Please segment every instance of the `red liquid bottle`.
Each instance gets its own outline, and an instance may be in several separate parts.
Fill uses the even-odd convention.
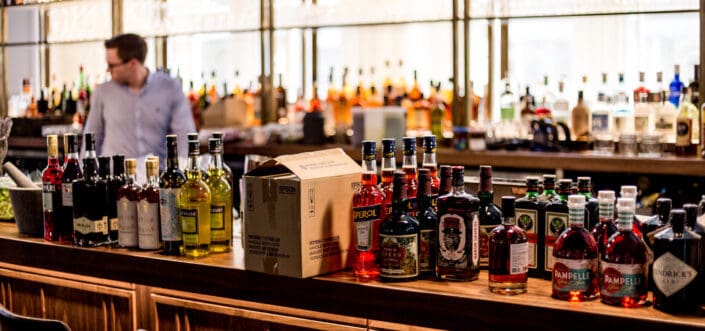
[[[385,138],[381,140],[383,149],[381,168],[382,177],[381,182],[378,186],[383,193],[385,198],[384,208],[385,206],[385,215],[391,214],[393,189],[392,188],[394,172],[397,170],[395,152],[395,139],[391,138]]]
[[[629,198],[620,198],[617,205],[618,213],[618,232],[611,236],[600,258],[600,272],[599,276],[601,301],[606,304],[625,307],[639,307],[646,304],[647,294],[647,269],[649,258],[646,245],[642,239],[635,235],[632,231],[635,207],[635,201]]]
[[[503,220],[502,224],[493,229],[490,234],[489,243],[489,288],[491,292],[506,295],[514,295],[526,292],[528,276],[529,254],[529,246],[527,237],[521,227],[515,225],[515,196],[503,196],[502,200]]]
[[[599,216],[599,223],[595,225],[591,231],[593,237],[597,244],[599,253],[603,253],[608,241],[613,234],[617,232],[617,227],[614,221],[614,203],[615,195],[614,191],[605,190],[598,192]]]
[[[432,190],[432,182],[430,170],[425,168],[419,169],[419,187],[417,199],[418,205],[417,218],[420,229],[419,267],[421,276],[428,276],[433,274],[435,269],[437,245],[436,242],[437,236],[436,232],[438,219],[434,203],[435,196]]]
[[[155,250],[160,248],[160,222],[159,205],[160,201],[159,188],[159,179],[158,175],[159,167],[159,160],[156,156],[146,161],[146,166],[147,182],[139,193],[139,199],[137,204],[138,216],[138,248],[145,250]]]
[[[57,135],[49,135],[47,138],[47,145],[48,163],[42,174],[42,189],[44,224],[44,238],[49,241],[72,242],[72,224],[68,222],[62,223],[61,219],[62,203],[62,182],[63,170],[59,164],[58,153],[58,139]]]
[[[437,199],[439,195],[440,183],[437,172],[438,172],[438,167],[436,157],[436,149],[437,145],[436,136],[431,135],[429,136],[423,136],[423,150],[424,150],[422,162],[422,168],[429,170],[430,174],[431,184],[431,188],[433,195],[432,205],[435,208],[437,204]]]
[[[632,185],[622,185],[620,188],[620,197],[625,198],[630,198],[634,200],[636,205],[637,194],[638,196],[638,190],[636,186]],[[642,239],[643,237],[643,232],[642,228],[641,223],[636,217],[634,217],[633,224],[633,232]]]
[[[380,247],[380,280],[390,282],[409,281],[417,279],[419,274],[419,227],[417,221],[407,213],[406,188],[406,175],[401,170],[394,174],[393,188],[394,186],[392,214],[388,215],[380,225],[379,235]]]
[[[552,296],[557,299],[575,302],[588,300],[596,298],[599,293],[598,278],[598,257],[597,244],[588,231],[584,228],[585,206],[585,197],[581,195],[571,195],[568,200],[569,216],[569,228],[564,231],[556,241],[553,251],[552,288]]]
[[[484,268],[488,267],[489,251],[489,240],[490,232],[498,225],[502,223],[502,211],[493,203],[492,168],[491,166],[484,165],[480,167],[479,179],[478,196],[480,202],[478,214],[479,214],[480,225],[479,227],[480,231],[479,235],[480,241],[480,266]]]
[[[417,171],[416,141],[416,138],[412,137],[403,137],[403,160],[402,169],[406,175],[407,185],[407,193],[408,209],[409,216],[414,217],[416,216],[417,204],[417,192],[418,188]]]
[[[62,200],[61,204],[62,208],[59,221],[61,229],[56,229],[58,232],[71,231],[70,239],[73,241],[73,219],[74,215],[73,196],[73,182],[83,178],[83,174],[79,160],[77,141],[77,136],[73,133],[64,134],[64,143],[65,157],[63,169],[63,174],[61,178]],[[58,224],[55,221],[55,228]]]
[[[452,167],[448,165],[441,165],[439,168],[440,176],[439,197],[447,194],[451,193],[453,187],[452,184]]]
[[[136,159],[125,159],[126,179],[126,183],[118,190],[117,199],[117,212],[119,228],[118,239],[120,247],[138,247],[138,216],[137,205],[141,188],[136,183],[136,169],[137,163]]]
[[[353,195],[353,221],[355,240],[355,253],[353,265],[353,271],[358,278],[376,278],[380,273],[378,262],[380,245],[379,244],[379,229],[381,221],[385,215],[385,196],[377,185],[376,157],[376,143],[372,141],[363,141],[363,170],[361,188]]]

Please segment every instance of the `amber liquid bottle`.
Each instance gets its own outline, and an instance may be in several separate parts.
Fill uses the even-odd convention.
[[[701,236],[685,228],[685,211],[681,209],[673,209],[670,214],[670,220],[671,226],[659,231],[654,237],[654,249],[653,278],[655,286],[653,291],[654,307],[659,310],[675,313],[689,312],[697,309],[699,305],[698,288],[701,283],[702,276],[697,270],[701,270],[698,247]]]
[[[539,267],[543,265],[543,254],[538,254],[543,252],[543,233],[537,230],[539,222],[540,208],[538,201],[538,177],[527,177],[526,180],[527,191],[524,197],[516,200],[515,207],[515,217],[517,225],[523,230],[527,238],[528,244],[528,274],[532,277],[542,277]],[[506,211],[503,206],[504,217],[506,217]]]
[[[489,242],[490,232],[498,225],[502,224],[502,212],[493,202],[492,170],[491,166],[484,165],[480,167],[479,178],[478,197],[480,201],[479,210],[479,217],[480,223],[479,227],[480,249],[480,267],[484,268],[488,266],[489,252]]]
[[[419,275],[419,227],[417,221],[407,213],[408,203],[405,198],[407,181],[405,172],[398,171],[394,174],[393,187],[393,201],[392,214],[387,216],[381,224],[379,232],[380,258],[380,280],[390,282],[409,281],[417,279]]]
[[[160,249],[160,224],[159,205],[160,201],[158,180],[159,164],[158,158],[146,160],[146,168],[147,182],[138,195],[137,210],[138,248],[145,250],[153,250]]]
[[[489,288],[491,292],[506,295],[514,295],[526,292],[528,276],[529,254],[529,245],[527,237],[521,227],[515,225],[515,196],[503,196],[502,200],[503,220],[502,224],[493,229],[490,234],[489,243]]]
[[[395,152],[395,139],[391,138],[385,138],[381,140],[383,146],[381,169],[382,178],[379,187],[384,195],[385,200],[384,202],[385,214],[391,214],[392,206],[392,200],[393,192],[392,188],[394,172],[397,170]]]
[[[72,242],[72,225],[68,222],[62,222],[61,218],[62,206],[61,196],[62,192],[62,184],[61,179],[63,175],[63,170],[59,164],[58,153],[58,139],[57,135],[49,135],[47,138],[47,147],[48,163],[42,174],[42,193],[44,224],[44,239],[49,241]]]
[[[561,234],[568,228],[569,215],[568,198],[570,191],[571,180],[567,179],[559,180],[559,186],[556,199],[546,205],[544,209],[544,224],[541,226],[544,233],[544,267],[544,278],[551,279],[552,275],[552,269],[554,264],[553,257],[553,253],[556,241]]]
[[[136,171],[137,163],[136,159],[125,159],[125,165],[127,177],[125,184],[119,188],[117,195],[117,213],[119,228],[118,240],[121,247],[138,247],[138,212],[137,205],[141,188],[136,182]]]
[[[614,191],[604,190],[598,192],[599,214],[599,223],[592,228],[591,233],[598,246],[598,252],[602,254],[611,236],[618,231],[614,219],[614,205],[615,195]]]
[[[108,181],[108,210],[110,239],[111,243],[118,243],[119,227],[119,223],[117,213],[117,193],[120,187],[122,187],[126,183],[125,167],[124,163],[125,159],[123,155],[114,155],[112,158],[113,167],[112,168],[112,175]]]
[[[553,254],[554,264],[552,270],[552,296],[557,299],[575,302],[588,300],[596,298],[599,293],[598,276],[598,257],[597,244],[591,235],[584,227],[585,205],[585,197],[581,195],[570,195],[568,202],[570,227],[562,233],[555,243]]]
[[[355,252],[353,264],[353,271],[357,277],[366,279],[375,278],[380,274],[378,262],[380,248],[379,243],[380,224],[386,213],[385,208],[385,196],[377,185],[376,156],[376,142],[367,140],[362,142],[363,171],[361,187],[353,194],[353,223],[355,243]]]
[[[453,188],[451,193],[438,198],[438,250],[436,270],[436,279],[440,279],[464,281],[469,281],[477,279],[479,275],[480,248],[479,243],[479,199],[465,192],[464,185],[464,166],[453,166],[452,171],[452,180]]]
[[[425,167],[419,170],[419,187],[417,199],[418,205],[417,218],[420,229],[420,239],[419,262],[421,276],[429,276],[433,275],[435,269],[437,245],[436,246],[437,233],[436,235],[438,221],[435,203],[435,196],[432,190],[432,186],[431,171]]]
[[[647,268],[649,260],[646,244],[631,231],[635,208],[635,202],[631,199],[620,198],[617,203],[618,215],[618,232],[611,236],[600,257],[600,272],[599,276],[601,300],[606,304],[625,307],[639,307],[646,305],[647,293]]]
[[[440,181],[437,174],[438,170],[438,166],[436,158],[436,152],[437,142],[435,136],[423,136],[423,151],[422,168],[428,169],[430,173],[431,187],[432,192],[433,196],[433,205],[435,208],[437,198],[439,194]]]
[[[411,217],[415,217],[417,208],[417,193],[418,187],[417,172],[416,137],[403,137],[403,160],[402,169],[406,175],[407,183],[406,185],[407,189],[408,212]]]

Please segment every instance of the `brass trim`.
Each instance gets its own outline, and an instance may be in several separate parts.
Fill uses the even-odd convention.
[[[454,19],[451,24],[452,36],[452,72],[453,94],[452,104],[453,126],[460,126],[464,125],[463,120],[460,115],[460,104],[458,81],[459,70],[458,69],[458,55],[457,57],[458,49],[458,27],[456,22]],[[452,9],[452,17],[457,17],[458,11],[458,0],[453,0]]]
[[[123,0],[111,0],[111,4],[112,34],[117,35],[123,33],[124,26],[123,25]]]

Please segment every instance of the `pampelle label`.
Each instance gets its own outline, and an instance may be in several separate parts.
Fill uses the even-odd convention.
[[[596,275],[597,267],[597,259],[588,259],[578,260],[558,258],[554,258],[554,264],[552,272],[552,282],[554,290],[563,291],[586,291],[590,290],[591,283]]]
[[[646,283],[646,266],[641,264],[618,264],[600,261],[600,281],[601,295],[606,296],[619,298],[626,297],[637,297],[647,292]]]
[[[357,251],[368,251],[372,249],[373,241],[372,234],[373,222],[380,220],[381,204],[376,205],[353,208],[353,218],[355,229]]]
[[[99,233],[103,234],[107,233],[107,216],[97,220],[92,220],[85,217],[74,218],[73,223],[74,231],[80,233],[84,235]]]
[[[179,216],[182,226],[182,231],[183,235],[184,245],[191,246],[196,246],[199,244],[198,227],[198,209],[179,209]]]
[[[435,247],[434,243],[435,235],[436,230],[430,230],[426,229],[420,231],[419,265],[420,271],[432,271],[431,265],[432,254],[431,254],[433,247]]]
[[[138,229],[139,247],[143,249],[155,249],[159,248],[159,205],[156,203],[150,203],[145,200],[141,200],[138,205]]]
[[[210,217],[211,221],[211,241],[226,241],[227,239],[225,231],[225,212],[224,214],[225,207],[221,205],[211,205],[211,213]]]
[[[529,251],[529,247],[528,242],[518,244],[514,244],[510,245],[510,274],[514,275],[517,274],[522,274],[528,272]]]
[[[181,225],[179,221],[177,200],[180,189],[168,188],[170,189],[160,189],[160,209],[159,207],[160,214],[161,230],[162,240],[167,241],[182,241],[182,236]]]
[[[396,235],[380,234],[380,271],[383,276],[390,278],[406,278],[418,276],[419,270],[418,247],[418,234],[402,235]]]
[[[68,183],[64,185],[62,185],[62,202],[63,206],[72,207],[73,205],[73,190],[72,183]]]
[[[695,269],[673,255],[669,251],[655,260],[653,264],[653,280],[658,289],[667,297],[672,295],[681,290],[691,283],[696,277],[698,273]]]

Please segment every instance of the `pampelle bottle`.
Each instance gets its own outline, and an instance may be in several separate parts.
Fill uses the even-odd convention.
[[[538,201],[538,177],[526,177],[527,192],[525,196],[516,200],[515,209],[515,217],[517,225],[525,232],[528,242],[528,272],[530,277],[541,277],[540,273],[539,266],[543,265],[544,256],[538,252],[543,252],[543,233],[536,231],[539,223],[540,209]],[[505,213],[504,217],[506,217],[506,210],[503,210]]]
[[[552,270],[554,263],[553,259],[556,240],[568,227],[569,217],[569,208],[567,202],[570,191],[571,180],[567,179],[559,180],[559,186],[557,199],[547,204],[544,209],[544,224],[541,226],[544,234],[544,278],[549,279],[552,277]]]
[[[160,199],[159,192],[158,176],[159,164],[158,158],[154,158],[146,160],[146,168],[147,182],[139,193],[137,207],[138,248],[146,250],[154,250],[160,248],[160,226],[159,203]]]
[[[181,255],[183,240],[180,221],[179,223],[178,197],[181,188],[186,181],[186,177],[179,167],[178,161],[177,142],[177,135],[166,135],[167,152],[166,169],[161,175],[159,180],[160,188],[160,208],[161,236],[163,243],[163,253],[166,255]]]
[[[180,225],[182,226],[182,231],[184,250],[184,255],[188,257],[197,258],[208,255],[210,251],[211,224],[210,219],[210,212],[211,196],[209,188],[202,178],[202,172],[199,166],[200,145],[198,140],[188,140],[189,157],[187,169],[186,173],[187,179],[180,191],[178,200]]]
[[[211,251],[215,253],[230,251],[230,247],[232,243],[232,219],[233,197],[231,183],[227,177],[223,167],[222,152],[222,141],[215,138],[209,138],[209,151],[212,156],[210,165],[208,171],[208,176],[207,183],[211,193]]]
[[[419,228],[416,220],[407,213],[408,202],[406,198],[406,186],[408,182],[407,176],[402,170],[394,173],[393,188],[393,201],[392,214],[387,216],[381,224],[379,232],[380,250],[380,280],[385,281],[408,281],[417,279],[419,272]]]
[[[136,182],[136,171],[137,163],[136,159],[125,159],[125,165],[127,177],[125,184],[118,190],[117,197],[117,212],[119,233],[118,234],[118,242],[121,247],[138,247],[138,211],[137,206],[139,199],[141,188]]]
[[[633,199],[635,203],[638,195],[638,188],[633,185],[622,185],[620,188],[620,197]],[[635,217],[633,224],[633,232],[641,238],[643,238],[643,233],[640,221]]]
[[[479,275],[479,261],[480,257],[479,236],[479,199],[465,192],[464,185],[464,166],[453,166],[452,171],[452,178],[453,188],[451,193],[438,198],[438,247],[436,271],[436,279],[442,279],[468,281],[477,279]]]
[[[392,188],[394,172],[396,171],[395,143],[395,139],[391,138],[385,138],[381,140],[383,149],[381,168],[382,178],[379,187],[385,198],[384,206],[386,214],[391,214],[393,189]]]
[[[677,313],[682,312],[692,311],[698,308],[700,300],[698,296],[698,289],[702,276],[698,271],[702,269],[700,265],[698,247],[701,236],[685,228],[686,212],[681,209],[673,209],[670,214],[671,226],[659,231],[654,237],[654,248],[653,279],[655,286],[653,293],[655,308],[664,311]]]
[[[502,224],[493,229],[490,235],[489,242],[489,289],[494,293],[510,295],[526,293],[528,274],[529,252],[529,246],[527,237],[522,228],[514,225],[515,215],[515,196],[503,196],[502,200],[503,220]]]
[[[125,185],[126,179],[124,163],[125,159],[123,155],[114,155],[112,158],[113,167],[112,168],[112,175],[108,181],[108,210],[110,239],[111,243],[118,243],[119,227],[119,223],[117,213],[117,195],[119,188]]]
[[[598,277],[598,257],[597,244],[588,231],[584,228],[585,206],[585,197],[581,195],[570,195],[568,202],[570,227],[564,231],[556,241],[553,251],[554,264],[552,270],[552,296],[557,299],[571,301],[583,301],[595,298],[599,294]]]
[[[58,153],[58,139],[57,135],[49,135],[47,138],[47,145],[48,163],[42,174],[42,194],[44,222],[44,240],[66,242],[72,241],[73,230],[72,229],[72,223],[62,219],[61,215],[62,207],[62,184],[61,179],[63,175],[63,170],[59,164]]]
[[[420,272],[422,276],[432,275],[435,269],[437,248],[436,241],[437,237],[436,233],[438,220],[436,211],[435,200],[436,196],[432,190],[432,180],[431,171],[425,167],[419,170],[419,188],[417,198],[418,207],[417,218],[420,229],[420,245],[419,256]]]
[[[63,169],[63,174],[61,178],[62,200],[62,210],[60,219],[62,224],[71,224],[71,235],[73,240],[73,218],[74,214],[73,205],[73,187],[72,183],[77,180],[82,179],[83,175],[78,157],[77,137],[76,134],[68,133],[64,135],[64,141],[65,157]]]
[[[109,233],[107,215],[107,184],[99,178],[97,171],[97,160],[92,157],[87,157],[83,159],[84,171],[84,178],[73,182],[73,191],[74,219],[73,223],[74,233],[74,243],[79,246],[93,247],[109,243]],[[93,145],[86,148],[94,147],[94,143],[90,139],[86,139],[87,143],[93,143]]]
[[[356,276],[362,278],[376,278],[380,273],[378,264],[379,256],[379,227],[382,220],[388,214],[385,205],[385,196],[377,185],[376,157],[376,142],[367,140],[362,142],[363,166],[362,182],[359,189],[353,196],[353,217],[356,255],[353,264],[353,269]],[[392,196],[390,190],[390,202]]]
[[[493,199],[492,174],[492,170],[491,166],[484,165],[480,167],[479,179],[478,196],[480,202],[479,209],[480,231],[479,235],[480,241],[480,266],[484,268],[488,266],[489,250],[489,240],[490,232],[498,225],[502,223],[502,217],[501,210],[494,204]]]
[[[632,199],[620,198],[617,203],[618,215],[618,232],[612,235],[600,257],[600,273],[599,278],[601,299],[603,303],[617,306],[630,307],[638,307],[646,304],[647,294],[647,268],[649,260],[646,244],[632,232],[632,224],[634,217],[635,203]]]
[[[407,177],[407,198],[409,205],[407,208],[410,216],[415,217],[417,208],[416,203],[418,185],[417,176],[416,137],[403,137],[403,163],[402,168]]]
[[[595,225],[591,231],[592,235],[598,246],[598,252],[603,253],[608,241],[612,235],[618,231],[613,219],[614,219],[614,203],[615,195],[614,191],[604,190],[598,192],[599,214],[599,223]]]
[[[435,209],[436,204],[436,200],[439,194],[440,181],[437,174],[438,168],[436,157],[436,149],[437,145],[436,136],[431,135],[429,136],[423,136],[423,148],[424,150],[422,162],[422,168],[429,169],[430,173],[431,184],[431,188],[433,195],[433,205]]]

